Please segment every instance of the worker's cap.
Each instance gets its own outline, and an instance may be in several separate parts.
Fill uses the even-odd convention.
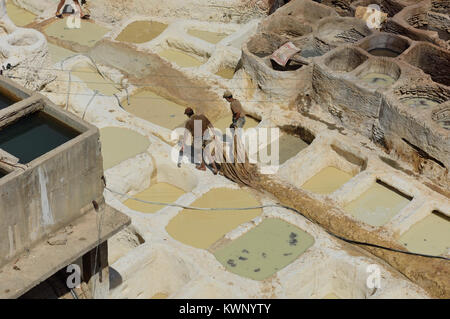
[[[228,90],[224,92],[223,97],[224,98],[232,98],[232,93]]]
[[[189,107],[187,107],[184,112],[185,115],[190,115],[194,113],[193,109]]]

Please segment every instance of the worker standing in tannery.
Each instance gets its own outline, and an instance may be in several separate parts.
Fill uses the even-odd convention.
[[[188,116],[188,119],[185,125],[185,130],[181,152],[184,152],[184,148],[189,138],[189,133],[190,135],[191,141],[193,137],[194,147],[201,143],[201,164],[196,166],[197,169],[204,171],[206,170],[206,167],[204,157],[206,155],[204,150],[206,146],[205,132],[210,129],[210,132],[214,132],[214,127],[206,116],[202,114],[195,114],[192,108],[189,107],[185,109],[184,114]],[[219,172],[215,162],[213,158],[207,158],[213,168],[213,172],[215,175]],[[201,124],[201,130],[195,130],[195,125],[199,125],[199,121]],[[199,150],[194,150],[196,155]],[[194,157],[195,161],[197,159]]]
[[[246,119],[245,117],[246,115],[243,109],[241,104],[237,99],[233,98],[233,96],[231,92],[227,90],[223,95],[223,97],[226,101],[230,103],[230,107],[232,112],[232,123],[230,127],[231,128],[241,128],[245,125]]]

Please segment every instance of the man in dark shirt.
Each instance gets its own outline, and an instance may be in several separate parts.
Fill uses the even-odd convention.
[[[80,14],[80,18],[85,19],[89,19],[90,15],[88,14],[83,14],[83,11],[78,0],[73,0],[73,1],[75,5],[78,9]],[[60,1],[57,8],[56,15],[55,13],[56,17],[63,19],[63,14],[60,12],[64,5],[66,1],[67,0],[60,0]],[[84,0],[81,1],[83,5],[86,5],[86,1],[82,1]]]
[[[202,114],[194,114],[193,108],[186,108],[184,114],[188,116],[188,120],[185,125],[186,130],[184,136],[183,147],[182,145],[181,151],[183,151],[190,132],[190,137],[194,139],[194,148],[197,144],[201,144],[202,149],[201,150],[202,154],[201,159],[201,164],[196,166],[197,169],[205,171],[206,167],[203,154],[206,146],[206,140],[204,139],[205,133],[208,129],[214,130],[214,127],[206,116]],[[213,168],[213,173],[217,175],[218,171],[214,159],[210,159],[211,164]],[[195,131],[195,127],[196,121],[201,121],[201,131]]]
[[[232,112],[232,123],[231,128],[243,128],[243,125],[244,127],[246,121],[245,117],[246,115],[243,109],[241,104],[238,100],[233,98],[233,96],[231,92],[227,90],[224,94],[223,98],[230,103],[230,107]]]

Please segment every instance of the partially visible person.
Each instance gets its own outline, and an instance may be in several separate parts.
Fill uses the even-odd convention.
[[[83,11],[78,0],[73,0],[73,2],[78,9],[80,14],[80,18],[83,19],[89,19],[91,15],[87,14],[83,14]],[[55,16],[62,19],[63,17],[61,10],[65,4],[66,2],[66,0],[60,0],[60,2],[59,2]],[[87,1],[86,0],[82,0],[82,4],[86,6],[87,5]]]
[[[231,92],[227,90],[223,95],[223,98],[230,103],[230,107],[232,112],[232,123],[230,127],[233,128],[241,128],[245,125],[246,119],[246,115],[243,109],[241,104],[238,100],[233,98],[233,96]]]
[[[185,131],[183,143],[181,149],[182,153],[186,144],[186,141],[190,138],[194,140],[194,146],[201,143],[201,164],[196,166],[197,169],[204,171],[206,170],[206,167],[204,159],[205,147],[206,147],[205,132],[209,129],[213,132],[214,127],[206,116],[202,114],[194,114],[193,109],[188,107],[185,110],[184,114],[189,118],[185,125],[186,130]],[[213,158],[209,158],[210,163],[213,168],[213,173],[216,175],[218,171],[216,164]],[[195,127],[196,121],[201,121],[201,131],[195,131]]]

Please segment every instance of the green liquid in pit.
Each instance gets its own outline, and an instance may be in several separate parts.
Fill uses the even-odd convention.
[[[280,219],[272,218],[265,220],[260,224],[229,244],[215,252],[215,256],[220,263],[229,271],[238,275],[256,280],[264,280],[291,263],[314,244],[314,238],[310,235],[301,229]]]
[[[37,112],[26,116],[0,130],[0,148],[18,158],[21,164],[26,164],[58,147],[76,137],[79,133],[55,119],[41,112]]]
[[[385,224],[393,217],[400,212],[403,208],[409,204],[409,199],[397,193],[378,183],[374,183],[370,188],[359,197],[345,206],[345,210],[350,213],[356,218],[373,226],[381,226]]]

